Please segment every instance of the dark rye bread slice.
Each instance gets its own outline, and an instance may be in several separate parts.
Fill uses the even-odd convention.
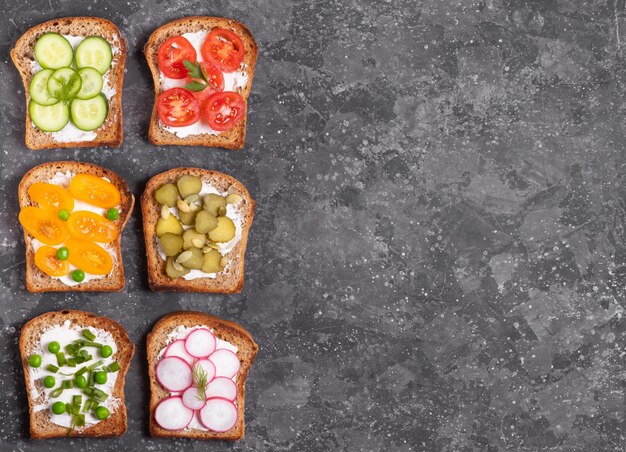
[[[121,195],[120,216],[115,222],[118,228],[118,236],[116,240],[108,244],[114,251],[114,266],[112,272],[102,278],[95,279],[73,286],[69,286],[45,274],[35,265],[33,248],[30,243],[34,238],[24,230],[24,239],[26,247],[26,286],[29,291],[34,293],[43,292],[70,291],[121,291],[124,286],[124,271],[121,250],[121,238],[123,229],[131,215],[134,204],[134,198],[125,181],[115,173],[111,171],[93,164],[69,161],[58,161],[41,164],[33,168],[24,175],[18,188],[19,207],[36,206],[28,196],[28,189],[31,184],[38,182],[48,182],[58,172],[64,173],[68,171],[74,174],[85,173],[108,178],[118,189]]]
[[[244,409],[245,397],[245,386],[248,373],[258,351],[258,346],[248,331],[238,324],[233,322],[199,312],[189,311],[177,311],[169,314],[161,318],[155,325],[147,337],[147,352],[150,389],[150,432],[153,437],[179,437],[199,439],[236,440],[241,439],[245,433]],[[162,429],[156,422],[154,418],[154,413],[158,403],[170,394],[159,384],[156,378],[156,368],[159,353],[172,341],[168,340],[168,336],[177,326],[192,327],[205,325],[212,329],[215,336],[238,347],[237,355],[241,366],[236,378],[237,390],[237,397],[235,401],[238,413],[238,418],[235,427],[227,432],[219,433],[194,429],[174,431]]]
[[[233,19],[205,16],[190,16],[173,21],[163,25],[155,30],[150,37],[144,48],[145,55],[152,74],[155,90],[155,100],[149,130],[149,140],[156,145],[172,145],[218,147],[237,150],[242,149],[245,141],[247,117],[247,103],[251,88],[258,52],[257,46],[248,28],[240,22]],[[169,38],[191,32],[208,31],[215,27],[227,29],[236,33],[242,40],[244,44],[244,67],[248,78],[246,87],[236,89],[246,103],[246,110],[242,121],[234,128],[229,131],[220,133],[216,135],[200,134],[181,138],[163,128],[158,117],[156,105],[158,96],[163,92],[158,64],[158,50],[162,43]]]
[[[148,262],[148,277],[150,289],[154,291],[166,290],[173,291],[222,293],[237,293],[242,290],[244,283],[244,262],[248,236],[254,215],[255,202],[241,182],[230,176],[220,172],[197,168],[183,167],[172,169],[157,175],[150,179],[141,198],[141,205],[143,220],[144,237]],[[175,183],[183,175],[199,176],[203,181],[212,185],[219,191],[239,194],[243,199],[238,205],[243,217],[243,229],[241,239],[229,254],[230,262],[225,270],[217,274],[216,278],[200,278],[189,280],[182,278],[170,278],[165,272],[165,261],[158,255],[158,239],[156,235],[156,225],[160,216],[161,208],[154,198],[154,192],[162,185],[168,183]]]
[[[45,402],[43,396],[36,397],[31,391],[29,372],[28,357],[39,349],[41,336],[47,330],[54,326],[61,325],[68,320],[74,325],[81,327],[92,327],[107,331],[113,336],[117,349],[113,357],[120,365],[115,385],[110,396],[118,398],[120,403],[107,419],[87,428],[73,431],[72,436],[87,437],[100,437],[121,436],[127,430],[127,415],[124,391],[125,378],[133,356],[135,348],[124,328],[113,320],[87,312],[75,310],[64,310],[43,314],[28,321],[22,328],[20,335],[19,345],[29,405],[30,425],[30,436],[35,439],[43,439],[68,436],[68,428],[56,425],[50,421],[50,409],[45,409],[35,412],[34,407]],[[34,384],[41,385],[41,381]]]
[[[127,53],[126,43],[119,30],[113,23],[105,19],[94,17],[67,17],[48,21],[31,28],[19,38],[11,52],[11,57],[21,76],[25,90],[26,102],[26,131],[25,138],[26,144],[30,149],[37,150],[53,148],[112,146],[117,147],[121,145],[123,138],[122,113],[122,93],[124,69]],[[109,111],[104,124],[97,130],[95,139],[90,141],[60,142],[55,141],[52,134],[40,130],[31,122],[28,106],[30,100],[29,85],[34,74],[31,69],[35,61],[34,52],[34,46],[38,38],[43,34],[48,32],[55,32],[63,35],[82,36],[99,36],[107,40],[112,47],[113,55],[112,65],[107,74],[111,86],[115,87],[116,93],[109,101]]]

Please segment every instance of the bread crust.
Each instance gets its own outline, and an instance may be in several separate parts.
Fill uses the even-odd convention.
[[[123,140],[122,101],[122,91],[125,65],[127,54],[127,45],[120,31],[115,24],[105,19],[94,17],[66,17],[48,21],[32,27],[19,38],[10,53],[13,61],[21,76],[25,92],[26,117],[25,140],[27,147],[33,150],[40,150],[54,148],[67,148],[109,146],[116,147],[120,146]],[[96,35],[104,38],[112,45],[113,55],[112,66],[109,70],[109,77],[116,92],[109,101],[109,111],[104,125],[97,129],[95,139],[90,141],[59,142],[54,140],[51,134],[38,129],[31,121],[28,106],[30,100],[29,85],[32,78],[31,65],[35,60],[34,53],[34,45],[37,39],[46,32],[54,32],[67,35],[84,36],[91,36]]]
[[[245,398],[245,386],[248,373],[258,351],[258,346],[248,331],[239,324],[200,312],[188,311],[179,311],[170,313],[159,319],[147,337],[148,370],[150,386],[150,432],[153,437],[179,437],[199,439],[212,439],[233,441],[243,438],[245,431],[244,410]],[[201,325],[206,325],[214,330],[215,336],[238,347],[238,354],[241,364],[237,378],[237,395],[236,402],[238,414],[237,424],[231,430],[221,433],[217,433],[209,431],[191,430],[172,431],[161,428],[154,419],[154,412],[159,402],[168,396],[168,392],[160,386],[157,380],[155,371],[159,352],[168,344],[167,337],[177,326],[192,327]]]
[[[150,289],[154,291],[172,291],[218,293],[239,293],[243,289],[244,281],[244,261],[249,231],[253,221],[255,204],[249,193],[243,184],[231,176],[215,171],[189,167],[173,168],[150,179],[141,198],[141,205],[146,252],[148,263],[148,280]],[[158,255],[157,238],[155,228],[160,215],[161,208],[154,198],[154,192],[162,185],[166,183],[175,183],[181,175],[190,175],[197,176],[216,187],[219,191],[237,193],[242,197],[240,208],[244,217],[242,235],[241,239],[229,254],[231,260],[226,271],[218,273],[217,278],[199,278],[191,280],[181,278],[172,279],[165,274],[165,261]]]
[[[93,164],[67,161],[56,161],[38,165],[27,172],[23,177],[18,188],[18,194],[20,209],[35,205],[28,195],[28,189],[31,184],[38,182],[46,182],[58,172],[64,172],[69,171],[75,174],[84,173],[107,178],[117,187],[121,195],[121,214],[116,223],[118,230],[118,237],[110,244],[114,252],[114,266],[112,272],[104,277],[95,279],[73,286],[69,286],[45,274],[35,265],[33,248],[31,244],[33,238],[24,230],[24,238],[26,249],[26,287],[29,292],[36,293],[45,292],[76,291],[80,292],[89,291],[119,291],[123,289],[125,281],[121,249],[122,232],[132,213],[135,199],[125,181],[118,175],[112,171]]]
[[[77,430],[71,435],[77,437],[106,437],[121,436],[127,430],[127,415],[124,392],[125,378],[134,354],[135,348],[126,331],[120,324],[106,317],[98,316],[89,312],[74,310],[65,310],[45,313],[28,321],[22,328],[19,341],[19,345],[29,405],[30,425],[30,434],[33,439],[44,439],[68,436],[68,429],[50,422],[50,410],[34,411],[35,406],[43,401],[42,397],[36,400],[31,392],[29,374],[28,358],[34,349],[40,342],[40,337],[46,329],[69,320],[74,324],[83,327],[91,327],[105,330],[112,334],[116,344],[117,350],[113,357],[120,365],[116,382],[111,395],[119,399],[120,403],[108,418],[90,427],[81,430]]]
[[[255,69],[258,52],[258,48],[249,29],[242,23],[233,19],[208,16],[189,16],[165,24],[155,30],[150,37],[144,48],[144,52],[151,72],[155,89],[155,97],[148,135],[151,142],[156,145],[169,145],[219,147],[238,151],[244,147],[247,121],[247,106]],[[220,133],[216,135],[200,134],[181,138],[163,128],[158,118],[156,105],[159,94],[164,91],[161,87],[160,74],[158,66],[158,50],[161,44],[168,38],[185,33],[211,29],[215,27],[225,28],[235,32],[243,40],[245,49],[244,62],[248,79],[246,86],[237,90],[244,100],[246,106],[243,119],[237,126],[229,131]]]

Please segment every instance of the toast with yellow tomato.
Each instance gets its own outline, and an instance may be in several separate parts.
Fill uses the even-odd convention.
[[[20,208],[19,221],[24,231],[26,270],[26,288],[32,293],[63,291],[120,291],[124,286],[124,272],[121,250],[121,235],[134,207],[134,198],[125,181],[114,172],[93,164],[67,161],[58,161],[39,165],[27,172],[20,182],[18,193]]]

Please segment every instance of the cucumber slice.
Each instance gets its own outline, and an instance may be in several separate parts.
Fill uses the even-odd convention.
[[[79,70],[78,72],[81,78],[82,84],[80,90],[76,96],[79,99],[87,100],[94,97],[100,93],[103,85],[103,79],[100,73],[95,69],[88,67],[86,67]]]
[[[45,33],[36,41],[34,48],[34,54],[37,61],[43,68],[55,69],[70,66],[74,55],[72,46],[66,38],[57,33]]]
[[[64,128],[69,121],[70,117],[69,108],[65,102],[58,102],[55,104],[48,106],[41,105],[31,100],[29,103],[29,112],[32,122],[41,130],[47,132],[55,132]]]
[[[31,99],[40,105],[47,106],[52,105],[58,102],[58,100],[49,94],[48,87],[48,80],[50,76],[54,71],[50,69],[43,69],[34,75],[29,86],[29,91]]]
[[[108,111],[108,104],[106,98],[101,94],[87,100],[75,99],[71,102],[70,111],[72,122],[80,129],[86,131],[91,131],[100,127],[105,121]]]
[[[58,69],[51,74],[48,80],[47,87],[50,94],[57,99],[63,101],[76,97],[81,88],[82,82],[80,76],[74,69],[67,67]]]
[[[112,59],[112,52],[110,44],[103,38],[96,36],[92,36],[83,40],[76,49],[75,58],[76,67],[79,68],[90,67],[95,69],[101,74],[105,74],[111,65]]]

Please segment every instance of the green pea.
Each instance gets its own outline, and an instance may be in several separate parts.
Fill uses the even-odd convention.
[[[94,379],[97,384],[105,384],[107,380],[107,376],[106,372],[102,371],[99,371],[94,374]]]
[[[109,411],[106,407],[102,406],[98,406],[95,411],[95,415],[97,419],[102,420],[106,419],[110,415]]]
[[[29,357],[28,362],[30,367],[36,368],[40,367],[42,363],[42,359],[41,355],[37,354],[34,354]]]
[[[106,218],[112,221],[114,221],[118,219],[119,215],[119,213],[117,209],[115,208],[110,208],[112,209],[108,209],[106,213]]]
[[[64,261],[68,259],[69,255],[69,249],[66,247],[62,247],[57,250],[56,255],[57,259]]]
[[[76,375],[74,382],[75,386],[81,389],[83,389],[87,387],[87,380],[85,376],[81,375],[77,376]]]
[[[85,278],[85,272],[79,269],[72,271],[72,279],[77,282],[82,282]]]
[[[56,341],[52,341],[48,346],[48,351],[55,354],[59,352],[60,350],[60,344]]]
[[[58,401],[59,402],[55,402],[52,406],[52,412],[55,414],[59,415],[65,413],[66,409],[66,407],[65,403]]]
[[[112,355],[113,351],[112,352],[112,347],[108,345],[104,345],[100,350],[100,353],[101,357],[106,358],[110,357]]]
[[[50,388],[54,387],[55,383],[55,381],[54,377],[50,376],[46,376],[43,380],[43,384],[45,388]]]
[[[62,209],[58,211],[58,216],[61,220],[66,221],[67,221],[70,215],[70,211],[66,209]]]

